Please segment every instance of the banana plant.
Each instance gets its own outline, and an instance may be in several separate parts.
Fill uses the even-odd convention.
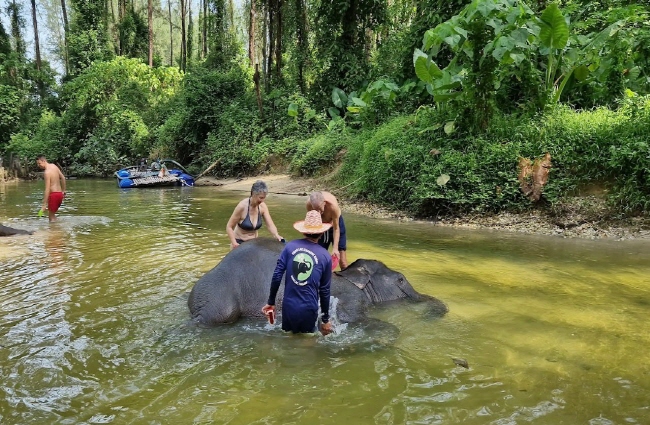
[[[539,37],[540,47],[540,53],[548,56],[545,83],[547,91],[551,95],[550,99],[552,103],[557,103],[566,88],[569,81],[573,78],[579,81],[585,81],[591,73],[599,69],[607,73],[607,58],[601,57],[601,50],[604,44],[618,33],[626,24],[626,20],[619,20],[598,33],[587,36],[571,36],[569,23],[556,4],[551,4],[543,12],[539,19],[539,23],[541,28]]]
[[[468,69],[481,69],[488,60],[497,60],[499,68],[518,67],[525,61],[534,61],[538,55],[547,57],[544,81],[542,82],[550,95],[545,101],[557,103],[572,78],[582,82],[599,68],[607,66],[607,59],[600,57],[600,48],[627,24],[624,20],[618,21],[599,33],[586,36],[572,36],[569,21],[556,4],[549,4],[539,17],[521,0],[474,0],[457,15],[424,33],[422,49],[415,49],[413,59],[416,75],[427,85],[427,89],[436,102],[445,102],[464,95],[472,90]],[[454,56],[448,66],[441,69],[434,60],[443,49],[450,50]],[[480,35],[488,33],[487,40],[481,39]],[[498,87],[502,82],[497,80],[493,83]],[[509,73],[496,73],[501,76]]]

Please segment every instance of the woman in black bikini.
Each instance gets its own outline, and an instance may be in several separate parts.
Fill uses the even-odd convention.
[[[258,180],[252,185],[251,192],[251,196],[239,202],[236,207],[228,222],[226,230],[231,242],[231,249],[235,248],[245,241],[253,239],[258,236],[258,231],[262,226],[263,222],[265,222],[270,233],[279,241],[283,239],[278,233],[277,229],[271,217],[267,206],[264,202],[268,193],[268,187],[262,180]]]

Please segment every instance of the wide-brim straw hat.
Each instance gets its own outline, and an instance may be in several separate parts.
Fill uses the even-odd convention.
[[[323,233],[328,230],[332,227],[332,223],[323,223],[320,212],[315,210],[312,210],[307,212],[305,220],[295,222],[293,226],[296,230],[304,234],[318,234]]]

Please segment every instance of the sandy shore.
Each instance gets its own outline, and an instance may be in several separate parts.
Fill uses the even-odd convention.
[[[643,218],[631,218],[620,220],[601,220],[594,216],[594,210],[598,208],[598,201],[592,198],[581,198],[580,203],[591,202],[591,207],[588,213],[578,210],[574,210],[555,216],[539,211],[528,212],[520,214],[506,213],[491,215],[469,215],[457,218],[445,218],[431,221],[440,226],[476,229],[488,229],[571,238],[622,240],[639,239],[650,239],[650,221]],[[343,195],[337,188],[328,186],[328,178],[296,178],[286,174],[271,174],[261,176],[233,179],[217,179],[213,177],[202,177],[196,182],[196,186],[214,186],[216,190],[223,190],[248,192],[252,184],[259,179],[264,180],[269,187],[271,193],[304,196],[315,190],[327,190],[336,195],[344,212],[352,212],[372,217],[411,221],[416,219],[405,213],[347,199]]]

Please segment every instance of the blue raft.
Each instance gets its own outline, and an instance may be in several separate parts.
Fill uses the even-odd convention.
[[[143,187],[180,186],[193,186],[195,178],[189,174],[185,168],[175,161],[170,159],[163,159],[152,163],[150,167],[142,166],[132,166],[121,169],[114,173],[117,180],[118,187],[122,188]]]

